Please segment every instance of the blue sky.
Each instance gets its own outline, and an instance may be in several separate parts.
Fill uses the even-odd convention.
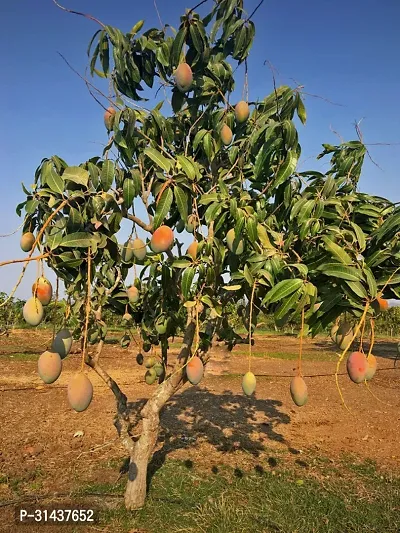
[[[361,126],[366,143],[400,143],[400,107],[398,103],[400,84],[398,53],[400,46],[398,27],[400,4],[399,0],[329,1],[266,0],[255,16],[256,36],[249,64],[250,99],[261,98],[272,91],[271,71],[263,63],[268,59],[277,70],[277,84],[303,84],[305,92],[322,97],[305,96],[308,115],[306,127],[299,126],[303,154],[300,163],[300,170],[327,168],[327,162],[315,161],[323,142],[337,143],[338,139],[329,128],[337,131],[346,141],[356,138],[353,121],[363,119]],[[107,136],[103,124],[103,111],[88,93],[85,85],[66,65],[56,51],[60,51],[79,72],[84,73],[87,63],[86,47],[97,26],[93,21],[60,11],[50,0],[20,0],[13,2],[4,2],[1,8],[2,30],[0,37],[3,79],[0,88],[2,111],[1,145],[3,154],[0,176],[1,220],[1,235],[15,231],[21,221],[15,213],[15,206],[25,198],[19,183],[32,184],[34,172],[43,157],[58,154],[70,164],[78,164],[101,152]],[[140,19],[145,19],[146,27],[160,26],[153,1],[139,2],[120,0],[113,4],[108,1],[69,0],[66,7],[91,14],[106,23],[127,31]],[[394,201],[400,201],[398,170],[400,166],[400,144],[388,146],[369,146],[371,154],[382,170],[366,160],[360,187],[366,192],[385,196]],[[180,14],[195,4],[184,0],[158,0],[158,8],[163,22],[178,27]],[[20,257],[19,232],[13,236],[0,239],[0,261]],[[20,268],[13,265],[0,268],[0,291],[9,292],[19,276]],[[36,265],[31,265],[16,295],[26,299],[36,275]],[[245,7],[249,13],[258,4],[258,0],[245,0]],[[240,84],[232,100],[241,95]]]

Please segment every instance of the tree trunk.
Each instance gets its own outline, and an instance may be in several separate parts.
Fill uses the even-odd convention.
[[[157,441],[159,430],[159,417],[157,413],[151,412],[149,416],[142,419],[143,427],[141,436],[135,444],[130,460],[128,475],[128,480],[125,493],[125,505],[128,510],[136,510],[142,508],[145,502],[147,490],[147,477],[148,465]]]

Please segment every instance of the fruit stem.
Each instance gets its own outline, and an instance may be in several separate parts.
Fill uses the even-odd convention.
[[[368,357],[371,355],[375,340],[375,334],[374,330],[375,324],[374,318],[371,318],[370,320],[371,332],[370,345],[369,350],[367,356]]]
[[[347,406],[344,400],[340,387],[338,378],[338,374],[340,369],[340,366],[344,358],[359,332],[363,323],[365,320],[371,302],[367,301],[364,311],[359,322],[356,327],[352,338],[346,347],[343,351],[337,363],[335,377],[336,384],[340,397],[345,408],[350,412],[350,410]]]
[[[252,316],[254,297],[256,286],[256,280],[253,285],[250,302],[249,317],[249,356],[248,363],[249,373],[251,370],[251,366],[252,346]]]
[[[302,377],[302,348],[303,344],[304,324],[304,306],[302,309],[301,317],[301,321],[300,340],[299,352],[298,369],[298,375]]]
[[[86,315],[84,335],[83,345],[82,349],[82,353],[81,372],[83,372],[84,366],[87,347],[87,339],[89,319],[90,311],[91,307],[90,302],[91,304],[91,248],[89,245],[88,249],[87,260],[88,269],[87,280],[87,292],[86,311]]]

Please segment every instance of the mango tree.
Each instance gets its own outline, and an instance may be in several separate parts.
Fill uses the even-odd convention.
[[[35,248],[40,250],[37,260],[45,261],[65,286],[69,303],[68,314],[74,321],[74,337],[81,340],[83,361],[103,379],[116,398],[115,426],[131,460],[125,499],[127,509],[142,508],[145,499],[147,466],[157,442],[161,409],[188,380],[198,384],[216,336],[232,346],[239,341],[250,343],[260,313],[273,312],[278,327],[301,315],[304,334],[316,335],[345,313],[362,324],[381,310],[377,298],[400,297],[400,246],[398,238],[400,209],[387,199],[359,192],[359,181],[367,147],[359,140],[333,145],[324,144],[320,157],[331,156],[328,172],[296,172],[301,149],[295,122],[306,123],[306,111],[299,88],[275,87],[270,94],[255,101],[231,102],[237,67],[245,69],[256,29],[241,0],[216,0],[209,14],[202,18],[193,8],[185,12],[176,31],[170,27],[145,29],[141,20],[127,33],[101,23],[89,46],[91,75],[108,79],[113,89],[113,98],[104,99],[104,119],[109,135],[103,154],[72,167],[58,155],[44,158],[37,169],[31,191],[24,187],[26,200],[16,208],[19,215],[25,210],[23,234],[29,233],[22,244],[32,261]],[[101,365],[101,353],[107,334],[104,310],[123,316],[127,330],[120,342],[127,347],[135,330],[141,334],[139,365],[155,345],[161,356],[147,359],[146,383],[155,384],[145,405],[136,413],[130,408],[126,394]],[[71,405],[79,411],[89,406],[92,390],[86,375],[75,375],[68,392]],[[242,339],[229,324],[226,313],[227,303],[242,302],[241,316],[249,334]],[[169,340],[182,327],[183,337],[178,356],[172,358]],[[118,242],[117,236],[124,218],[133,225],[128,242]],[[151,109],[145,107],[144,89],[154,89],[157,104]],[[250,395],[255,387],[255,378],[250,372],[243,389]],[[193,243],[187,251],[179,236],[190,232]],[[59,371],[53,356],[47,356],[47,360]],[[33,308],[38,309],[40,303],[33,293]]]

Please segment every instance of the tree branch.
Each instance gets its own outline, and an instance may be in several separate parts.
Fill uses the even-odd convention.
[[[154,231],[153,226],[149,224],[147,224],[140,219],[134,215],[127,213],[126,212],[125,218],[127,218],[132,221],[140,227],[146,231],[153,233]]]
[[[62,6],[55,0],[53,0],[54,4],[61,9],[69,13],[79,15],[91,20],[97,23],[104,28],[105,28],[105,25],[100,21],[94,17],[88,14],[86,14],[72,10],[70,10]]]

